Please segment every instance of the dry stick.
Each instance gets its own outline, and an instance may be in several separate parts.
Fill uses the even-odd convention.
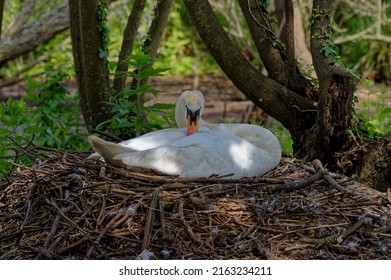
[[[90,247],[86,254],[86,257],[89,258],[94,248],[98,244],[101,239],[115,222],[123,215],[125,211],[122,209],[119,210],[119,211],[110,221],[100,233],[93,243]],[[131,196],[127,196],[126,198],[121,201],[118,205],[122,206]]]
[[[135,214],[136,214],[138,209],[141,205],[142,204],[140,201],[139,203],[135,205],[131,211],[127,210],[125,215],[121,218],[115,223],[113,224],[113,228],[115,228],[126,220],[127,220],[130,215],[132,215],[132,216],[131,220]]]
[[[101,210],[97,218],[97,226],[100,226],[101,222],[102,224],[104,212],[106,209],[106,195],[103,194],[102,197],[103,197],[103,201],[102,205]]]
[[[86,254],[86,257],[89,258],[94,248],[96,247],[95,244],[98,244],[101,239],[114,223],[117,220],[123,215],[124,210],[122,209],[119,210],[119,211],[110,221],[100,233],[96,239],[95,240],[93,246],[92,244]]]
[[[75,242],[65,247],[61,248],[58,252],[58,254],[61,254],[73,248],[77,247],[87,241],[91,239],[87,237],[84,237]]]
[[[262,243],[257,240],[255,240],[257,250],[268,260],[275,260],[279,259],[270,251],[272,250],[267,249]]]
[[[65,215],[59,208],[54,201],[50,201],[46,198],[45,200],[47,203],[52,205],[59,213],[62,216],[76,228],[85,235],[87,239],[93,242],[93,240],[89,233],[85,230],[79,226],[78,227],[77,223]]]
[[[291,182],[284,184],[269,185],[263,186],[267,191],[271,191],[290,190],[295,189],[304,188],[311,185],[315,182],[319,180],[321,177],[322,176],[318,173],[299,181]]]
[[[162,237],[161,239],[163,247],[164,248],[162,249],[167,251],[167,241],[168,239],[167,234],[166,225],[164,217],[163,202],[159,202],[160,219],[161,227],[161,233]],[[169,257],[167,256],[163,256],[164,258]]]
[[[332,178],[328,171],[324,169],[322,163],[317,159],[313,160],[313,164],[318,173],[328,182],[331,187],[341,192],[342,193],[346,193],[349,191],[348,190],[340,185],[337,181]],[[372,198],[368,197],[364,194],[360,192],[352,192],[352,195],[356,195],[363,199],[364,200],[373,202],[373,203],[378,205],[379,204],[378,202],[374,202]]]
[[[186,229],[188,233],[192,240],[200,244],[202,244],[202,242],[194,233],[192,229],[186,221],[184,217],[183,209],[184,201],[182,198],[179,202],[179,208],[178,210],[181,222],[182,222]]]
[[[47,236],[43,246],[41,249],[41,252],[37,255],[36,259],[41,259],[44,257],[48,259],[51,259],[52,257],[50,250],[48,249],[56,232],[60,222],[62,215],[58,214],[57,214],[56,218],[55,218],[52,226],[50,231]],[[64,215],[72,209],[73,209],[74,206],[72,205],[60,211],[64,214]]]
[[[339,191],[346,194],[347,190],[336,182],[324,168],[320,160],[316,159],[313,162],[313,164],[318,173],[320,173],[323,178],[330,184],[330,186]]]
[[[105,131],[101,131],[96,129],[91,129],[91,132],[99,134],[107,137],[115,141],[120,142],[124,140],[110,133]]]
[[[347,237],[354,233],[365,221],[365,219],[369,217],[378,218],[377,216],[373,216],[373,215],[369,213],[365,213],[367,214],[362,215],[360,219],[354,224],[349,228],[344,231],[340,234],[337,233],[321,239],[303,238],[302,240],[303,242],[316,244],[322,246],[331,244],[336,242],[339,244],[344,241]]]
[[[54,251],[54,250],[62,240],[66,240],[71,232],[74,228],[75,227],[71,226],[67,228],[68,229],[52,243],[49,248],[49,251]],[[97,204],[94,204],[90,206],[88,210],[83,213],[75,222],[76,224],[78,223],[87,216],[96,205]],[[59,252],[56,253],[59,254],[63,252],[64,252],[64,248],[60,249]],[[85,240],[88,240],[88,238],[85,238]],[[68,245],[67,247],[69,247]]]
[[[154,192],[153,193],[149,208],[147,214],[146,218],[146,222],[144,230],[144,234],[141,252],[143,252],[148,249],[150,243],[152,230],[154,218],[155,216],[155,212],[158,206],[159,200],[160,188],[156,188]]]

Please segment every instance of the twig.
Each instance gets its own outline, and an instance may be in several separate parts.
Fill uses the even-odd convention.
[[[52,226],[50,231],[47,236],[43,246],[41,249],[41,251],[36,258],[36,259],[40,259],[44,258],[44,257],[51,260],[52,256],[49,249],[48,251],[49,245],[50,245],[59,225],[62,215],[58,214],[57,214],[56,218],[55,218]],[[64,215],[72,209],[73,209],[74,206],[73,205],[61,210],[62,214],[64,214]]]
[[[113,140],[118,142],[122,142],[124,140],[120,138],[109,132],[97,130],[98,129],[91,129],[91,132],[99,134],[107,137]]]
[[[159,200],[160,188],[156,188],[152,195],[152,197],[149,208],[147,213],[145,226],[144,231],[144,235],[143,240],[141,252],[142,250],[142,252],[148,249],[150,242],[151,238],[151,234],[156,210],[158,206]]]
[[[269,191],[273,191],[290,190],[304,188],[309,186],[320,179],[321,175],[317,173],[311,176],[299,181],[291,182],[284,184],[268,185],[264,186],[265,190]]]
[[[104,229],[103,229],[95,240],[93,245],[91,245],[86,254],[86,257],[89,258],[94,248],[96,247],[95,244],[98,244],[101,239],[114,223],[117,220],[123,215],[124,210],[122,209],[120,209],[116,215],[108,222]]]
[[[318,173],[328,182],[330,186],[337,190],[341,192],[346,193],[347,191],[345,188],[338,184],[338,182],[333,179],[328,172],[328,171],[325,170],[320,160],[316,159],[313,162],[313,164]]]
[[[15,141],[12,137],[6,136],[7,140],[8,139],[14,144],[20,148],[24,153],[24,154],[30,158],[30,160],[34,161],[35,159],[27,149],[32,143],[34,139],[34,133],[32,137],[32,138],[29,142],[25,147],[23,147]]]
[[[256,240],[255,241],[257,250],[268,260],[278,260],[279,258],[274,255],[271,250],[270,250],[263,245],[260,241]]]
[[[47,198],[45,198],[45,201],[49,204],[53,206],[59,213],[65,219],[69,222],[76,228],[86,236],[89,240],[93,242],[93,240],[89,233],[85,230],[79,226],[78,227],[77,223],[65,215],[59,208],[54,201],[51,201]]]
[[[66,231],[62,234],[50,245],[49,250],[53,252],[54,250],[62,240],[66,240],[71,232],[74,228],[73,226],[69,226]],[[75,222],[76,223],[78,223],[85,218],[96,205],[97,204],[93,204],[90,208],[85,211],[84,212]],[[61,250],[65,248],[65,247],[60,250],[58,251],[60,252],[64,252]],[[85,238],[85,240],[88,240],[90,238]],[[77,207],[76,205],[75,207]]]
[[[202,244],[202,242],[195,234],[192,229],[186,221],[184,217],[183,208],[184,204],[184,200],[182,199],[180,200],[179,201],[179,208],[178,210],[180,219],[182,223],[185,227],[188,233],[192,240],[200,244]]]

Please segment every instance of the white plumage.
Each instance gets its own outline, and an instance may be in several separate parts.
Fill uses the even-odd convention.
[[[161,173],[172,175],[178,175],[182,177],[208,177],[212,175],[226,176],[232,178],[237,178],[261,176],[278,165],[281,157],[281,147],[276,137],[268,130],[259,126],[246,124],[211,124],[202,120],[201,116],[204,106],[204,99],[200,91],[184,91],[178,101],[176,107],[176,120],[179,128],[165,129],[153,132],[116,144],[108,142],[94,136],[89,137],[92,147],[97,153],[89,157],[96,159],[99,155],[112,164],[135,170],[146,169],[151,169]]]

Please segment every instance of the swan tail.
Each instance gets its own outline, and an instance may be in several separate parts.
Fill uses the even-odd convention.
[[[121,158],[116,158],[116,156],[121,154],[134,152],[133,151],[133,150],[129,148],[110,142],[104,140],[98,137],[94,136],[90,135],[92,136],[89,136],[89,140],[92,147],[96,153],[93,154],[89,156],[89,159],[99,159],[100,155],[106,161],[118,166],[125,167],[126,167],[122,162]]]

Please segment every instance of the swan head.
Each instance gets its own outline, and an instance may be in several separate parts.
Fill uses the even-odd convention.
[[[186,127],[187,129],[187,134],[191,135],[198,132],[198,127],[205,104],[205,101],[203,95],[200,91],[194,90],[185,90],[181,95],[178,100],[176,104],[175,113],[175,117],[177,124],[179,128]]]

